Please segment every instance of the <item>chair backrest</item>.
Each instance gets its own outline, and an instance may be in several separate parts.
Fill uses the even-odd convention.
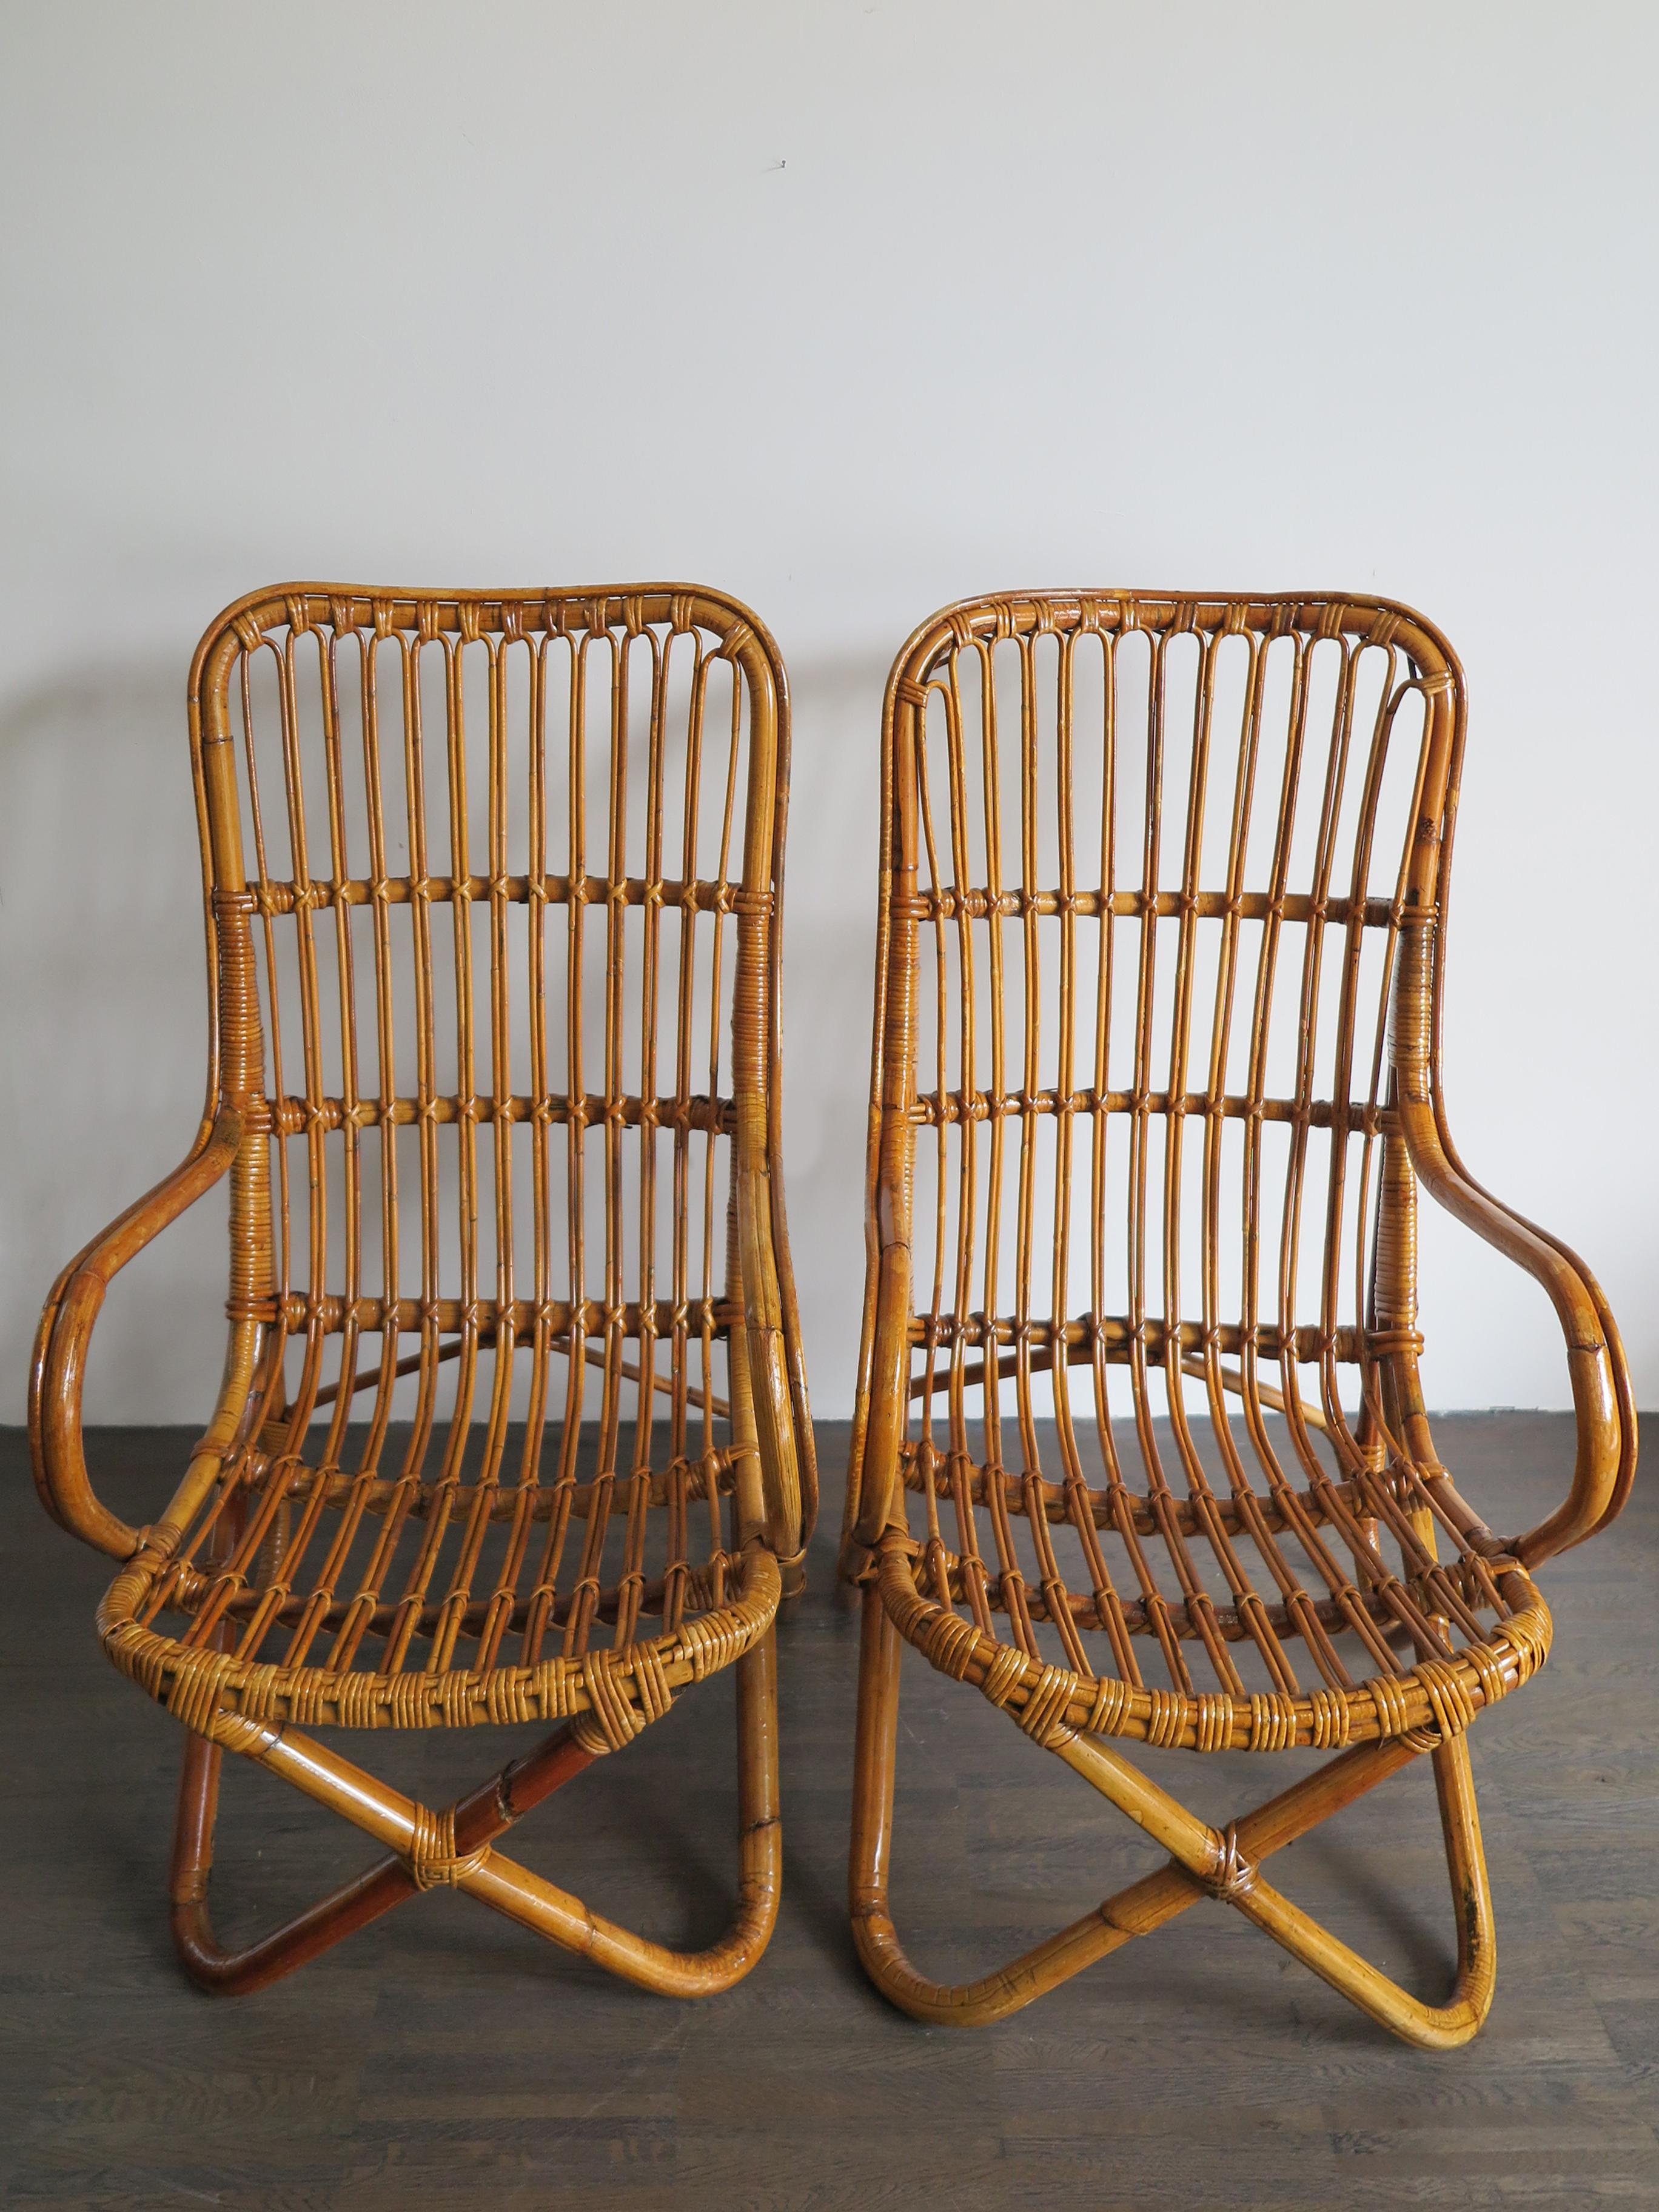
[[[774,643],[745,609],[706,592],[670,586],[543,592],[422,592],[297,585],[230,608],[203,640],[191,675],[192,735],[218,994],[209,1102],[244,1107],[268,1138],[245,1148],[233,1179],[233,1357],[258,1365],[262,1416],[300,1434],[325,1416],[336,1457],[349,1413],[379,1436],[394,1415],[414,1425],[405,1466],[456,1474],[476,1423],[497,1461],[512,1418],[534,1454],[548,1422],[599,1419],[602,1464],[650,1464],[651,1449],[693,1457],[726,1391],[728,1197],[739,1124],[765,1170],[777,1166],[779,920],[787,775],[787,690]],[[769,1176],[796,1410],[805,1413],[778,1173]]]
[[[1389,1004],[1396,1004],[1395,1059],[1425,1083],[1434,1048],[1435,916],[1463,728],[1461,672],[1443,639],[1400,606],[1334,597],[1031,594],[964,602],[922,627],[894,665],[884,722],[882,884],[870,1187],[871,1252],[854,1468],[891,1470],[905,1438],[919,1433],[989,1464],[1040,1468],[1039,1419],[1056,1419],[1060,1458],[1075,1460],[1074,1403],[1092,1403],[1109,1466],[1112,1419],[1133,1415],[1155,1464],[1154,1415],[1171,1418],[1177,1455],[1193,1451],[1188,1409],[1242,1389],[1254,1428],[1311,1361],[1319,1385],[1302,1384],[1341,1452],[1376,1449],[1371,1421],[1351,1385],[1344,1412],[1337,1368],[1415,1328],[1410,1176],[1390,1113]],[[865,1495],[866,1541],[884,1508]],[[1291,1417],[1297,1449],[1312,1449],[1304,1422]]]

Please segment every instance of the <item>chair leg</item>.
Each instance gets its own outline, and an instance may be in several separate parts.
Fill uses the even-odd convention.
[[[433,1879],[463,1890],[553,1942],[646,1989],[687,1997],[713,1994],[740,1980],[763,1952],[776,1920],[781,1879],[775,1642],[772,1631],[737,1663],[740,1875],[738,1907],[726,1937],[703,1952],[685,1954],[641,1938],[592,1912],[581,1901],[490,1848],[494,1838],[592,1759],[567,1729],[453,1807],[454,1852]],[[423,1887],[413,1869],[422,1844],[444,1825],[431,1812],[292,1728],[247,1723],[246,1754],[390,1847],[389,1856],[356,1880],[243,1953],[224,1954],[214,1942],[206,1905],[220,1747],[193,1736],[187,1749],[173,1860],[173,1926],[181,1960],[194,1979],[215,1991],[246,1991],[275,1980]]]
[[[1097,1911],[1003,1968],[969,1984],[949,1985],[930,1981],[909,1965],[888,1910],[889,1861],[893,1820],[900,1662],[902,1646],[873,1583],[864,1589],[848,1902],[855,1944],[866,1971],[879,1990],[902,2009],[928,2024],[975,2026],[1003,2018],[1130,1939],[1139,1929],[1110,1923]]]
[[[887,1906],[902,1643],[873,1585],[865,1590],[849,1897],[856,1948],[876,1986],[896,2006],[930,2024],[973,2026],[1002,2019],[1136,1936],[1149,1933],[1206,1897],[1224,1897],[1396,2035],[1425,2048],[1450,2048],[1475,2034],[1490,2008],[1496,1967],[1491,1906],[1465,1743],[1455,1739],[1433,1754],[1443,1836],[1458,1915],[1458,1971],[1449,2002],[1428,2007],[1397,1987],[1259,1878],[1259,1863],[1411,1763],[1419,1753],[1397,1740],[1346,1752],[1220,1832],[1197,1819],[1114,1750],[1081,1735],[1055,1747],[1059,1755],[1172,1851],[1172,1861],[1015,1960],[973,1983],[951,1985],[928,1980],[909,1964]]]
[[[774,1628],[737,1663],[739,1863],[738,1901],[730,1928],[716,1943],[698,1953],[683,1953],[635,1935],[595,1913],[578,1900],[499,1854],[492,1854],[478,1873],[465,1877],[459,1886],[532,1930],[640,1987],[661,1995],[690,1998],[715,1995],[740,1981],[762,1957],[775,1925],[781,1891],[782,1839],[779,1793],[775,1646]]]

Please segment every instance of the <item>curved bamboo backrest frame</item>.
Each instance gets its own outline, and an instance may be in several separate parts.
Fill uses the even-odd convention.
[[[1152,1417],[1166,1413],[1189,1464],[1186,1376],[1203,1384],[1218,1437],[1224,1391],[1238,1395],[1252,1450],[1271,1463],[1263,1415],[1280,1412],[1294,1460],[1380,1466],[1386,1443],[1436,1467],[1417,1386],[1416,1181],[1539,1277],[1563,1320],[1580,1436],[1569,1499],[1513,1548],[1528,1566],[1606,1523],[1627,1495],[1636,1447],[1627,1376],[1606,1300],[1567,1249],[1491,1200],[1463,1171],[1446,1128],[1440,1073],[1444,902],[1467,717],[1462,669],[1435,627],[1396,603],[1350,596],[1052,592],[969,599],[922,624],[894,663],[884,715],[881,879],[866,1204],[868,1268],[844,1542],[850,1567],[902,1516],[894,1486],[910,1440],[942,1422],[953,1453],[964,1449],[968,1395],[981,1394],[986,1465],[1000,1465],[1006,1422],[1029,1473],[1040,1464],[1035,1424],[1049,1392],[1066,1480],[1079,1480],[1070,1398],[1054,1368],[1091,1366],[1101,1449],[1111,1466],[1110,1418],[1131,1413],[1153,1460]],[[1142,821],[1114,782],[1130,733],[1119,712],[1119,668],[1132,648],[1148,659],[1138,742],[1147,798]],[[1112,1152],[1127,1154],[1126,1299],[1115,1311],[1103,1294],[1105,1202]],[[1071,721],[1084,652],[1099,659],[1092,852],[1080,831],[1085,739]],[[1252,782],[1268,738],[1263,702],[1273,655],[1286,659],[1278,808]],[[1407,797],[1385,855],[1377,824],[1407,702],[1417,717]],[[1276,1095],[1267,1079],[1285,964],[1296,976],[1292,1083]],[[1230,652],[1242,661],[1231,784],[1218,770],[1218,675]],[[1241,1213],[1225,1217],[1241,1262],[1223,1285],[1222,1164],[1234,1129]],[[1191,664],[1184,732],[1166,716],[1169,671],[1179,653]],[[1314,1137],[1324,1165],[1322,1231],[1304,1237]],[[1072,1158],[1091,1159],[1088,1219],[1073,1218]],[[1331,665],[1322,720],[1310,709],[1321,656]],[[1277,1132],[1283,1173],[1265,1190],[1262,1159]],[[1131,820],[1146,842],[1127,867],[1118,831]],[[1277,1200],[1276,1280],[1260,1262]],[[1295,878],[1297,808],[1316,827]],[[1365,661],[1376,665],[1367,715],[1355,712]],[[918,1140],[936,1155],[918,1201]],[[1177,736],[1185,789],[1164,781]],[[1302,944],[1300,964],[1280,958],[1290,933]],[[1359,1369],[1345,1405],[1338,1370]]]
[[[294,1452],[313,1417],[326,1416],[332,1455],[354,1399],[373,1390],[371,1426],[383,1431],[404,1375],[413,1370],[417,1441],[433,1425],[437,1364],[459,1367],[441,1479],[459,1470],[485,1352],[495,1354],[493,1385],[483,1396],[485,1465],[499,1464],[514,1404],[515,1354],[530,1370],[530,1454],[556,1400],[549,1361],[564,1358],[566,1420],[581,1419],[586,1376],[599,1390],[602,1455],[617,1450],[629,1394],[636,1441],[665,1421],[683,1450],[687,1427],[721,1413],[711,1364],[715,1341],[739,1325],[753,1387],[772,1548],[798,1560],[816,1514],[816,1468],[785,1217],[780,1147],[781,902],[788,769],[788,693],[781,659],[763,625],[738,602],[688,586],[436,592],[299,583],[252,594],[225,611],[202,640],[191,670],[190,715],[210,971],[208,1098],[201,1133],[185,1166],[60,1278],[43,1323],[33,1408],[43,1495],[64,1525],[119,1557],[139,1539],[93,1497],[78,1439],[85,1341],[110,1275],[228,1165],[231,1184],[230,1338],[218,1412],[168,1522],[182,1529],[228,1454],[261,1430]],[[588,676],[606,661],[610,788],[596,809],[583,780]],[[546,921],[565,918],[567,1073],[597,1064],[604,1081],[559,1084]],[[453,1079],[438,1065],[434,910],[453,916]],[[319,689],[322,787],[303,788],[297,663],[309,654]],[[599,1010],[582,998],[586,908],[596,906],[607,951]],[[535,1194],[527,1255],[514,1248],[514,1159],[528,1144]],[[711,1234],[717,1149],[731,1151],[732,1246]],[[439,1133],[452,1133],[459,1205],[440,1224]],[[252,685],[262,663],[276,700],[272,731],[255,734]],[[555,1139],[568,1152],[568,1231],[550,1194]],[[414,1020],[404,1018],[409,959],[394,957],[392,927],[405,919],[413,954]],[[423,665],[443,670],[435,727],[422,724]],[[548,827],[563,777],[567,848],[562,866]],[[709,810],[703,786],[718,738],[726,778]],[[678,741],[679,818],[668,816],[670,738]],[[398,1130],[410,1129],[419,1172],[398,1179]],[[387,682],[397,690],[398,731],[380,746]],[[583,1210],[603,1212],[600,1280]],[[393,859],[400,764],[407,860]],[[485,739],[465,733],[482,678]],[[560,676],[568,720],[562,761],[555,722]],[[717,1291],[722,1267],[744,1290],[736,1310]],[[378,1176],[362,1164],[368,1132],[379,1139]],[[433,821],[448,830],[446,853],[426,848]],[[710,698],[723,684],[723,726],[712,730]],[[420,1339],[415,1358],[398,1361],[398,1336]],[[509,865],[522,817],[529,853]]]

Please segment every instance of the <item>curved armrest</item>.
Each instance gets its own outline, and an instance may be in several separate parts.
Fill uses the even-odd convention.
[[[36,1484],[47,1510],[66,1530],[117,1559],[128,1559],[138,1547],[142,1536],[99,1502],[92,1488],[82,1446],[82,1399],[88,1346],[108,1286],[116,1273],[227,1173],[240,1146],[242,1115],[227,1108],[202,1133],[188,1158],[90,1243],[62,1272],[47,1299],[36,1336],[30,1383],[29,1432]]]
[[[1577,1459],[1568,1495],[1558,1510],[1510,1547],[1529,1571],[1544,1559],[1586,1539],[1617,1516],[1628,1495],[1636,1464],[1637,1431],[1631,1382],[1623,1348],[1606,1298],[1589,1270],[1570,1249],[1498,1200],[1468,1176],[1453,1148],[1437,1107],[1421,1098],[1401,1102],[1402,1127],[1411,1162],[1421,1182],[1446,1210],[1533,1276],[1546,1289],[1563,1328],[1577,1429]]]

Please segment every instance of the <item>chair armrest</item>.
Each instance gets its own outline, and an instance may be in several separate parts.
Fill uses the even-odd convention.
[[[91,1335],[110,1282],[119,1270],[225,1175],[237,1154],[242,1137],[242,1115],[228,1108],[204,1129],[188,1158],[84,1248],[61,1273],[46,1301],[36,1337],[30,1382],[28,1428],[36,1484],[47,1511],[70,1533],[118,1559],[130,1558],[143,1538],[99,1501],[93,1490],[82,1449],[82,1401],[86,1362]]]
[[[1568,1247],[1493,1197],[1468,1174],[1452,1146],[1438,1101],[1420,1095],[1401,1101],[1401,1114],[1407,1150],[1418,1178],[1436,1200],[1482,1238],[1530,1273],[1547,1292],[1563,1328],[1577,1424],[1577,1458],[1568,1495],[1559,1509],[1509,1547],[1527,1570],[1593,1534],[1618,1515],[1628,1496],[1637,1462],[1637,1429],[1631,1381],[1622,1345],[1606,1298],[1590,1272]]]

